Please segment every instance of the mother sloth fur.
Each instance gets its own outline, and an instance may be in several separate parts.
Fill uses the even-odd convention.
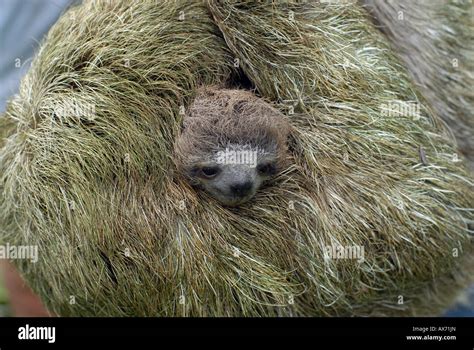
[[[40,257],[36,265],[20,259],[14,262],[51,311],[59,315],[146,316],[411,315],[431,315],[441,312],[472,279],[472,238],[467,226],[473,219],[472,179],[452,156],[456,149],[451,137],[417,91],[382,36],[358,6],[338,4],[241,4],[228,1],[187,2],[173,0],[158,6],[153,1],[87,1],[71,9],[53,26],[1,122],[3,135],[0,153],[0,201],[1,243],[38,245]],[[246,77],[257,96],[279,113],[277,119],[289,124],[289,146],[285,158],[288,163],[247,200],[235,207],[224,206],[212,192],[199,190],[175,168],[175,149],[186,117],[179,110],[190,110],[200,86],[235,85]],[[359,247],[364,259],[331,257],[334,248]],[[412,101],[420,106],[417,118],[400,110],[393,116],[389,106]],[[71,102],[76,113],[67,113]]]

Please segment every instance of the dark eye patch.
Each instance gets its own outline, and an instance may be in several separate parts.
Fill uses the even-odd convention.
[[[191,166],[193,167],[188,168],[188,175],[193,178],[197,177],[207,179],[211,179],[218,175],[221,171],[221,167],[217,164],[211,163],[198,163]]]
[[[275,164],[270,162],[266,162],[268,163],[262,163],[257,166],[257,170],[259,173],[259,174],[267,176],[275,175],[277,171],[277,168]]]
[[[213,177],[217,175],[219,171],[219,168],[215,166],[206,166],[201,169],[201,170],[204,176],[205,175],[207,177]]]

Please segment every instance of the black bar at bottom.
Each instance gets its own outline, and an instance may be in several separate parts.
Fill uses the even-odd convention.
[[[125,345],[128,341],[137,346],[140,342],[148,344],[158,338],[165,336],[183,337],[188,336],[312,336],[320,338],[323,342],[330,341],[333,345],[344,344],[371,346],[397,345],[406,348],[422,348],[420,347],[455,349],[459,348],[474,349],[474,318],[0,318],[0,350],[27,348],[59,348],[96,345],[100,343],[110,345]]]

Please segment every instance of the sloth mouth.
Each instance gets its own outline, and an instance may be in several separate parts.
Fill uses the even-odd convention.
[[[256,191],[252,191],[251,193],[247,195],[242,197],[238,196],[231,196],[227,195],[223,197],[224,200],[220,201],[224,204],[228,206],[235,207],[245,203],[252,199],[254,196]]]
[[[224,205],[232,207],[235,207],[245,203],[246,202],[252,199],[253,195],[252,196],[242,197],[233,198],[229,201],[223,202]]]
[[[252,192],[245,196],[239,196],[231,195],[219,189],[215,189],[214,197],[221,203],[226,206],[232,207],[236,207],[250,200],[254,197],[256,191],[254,189]]]

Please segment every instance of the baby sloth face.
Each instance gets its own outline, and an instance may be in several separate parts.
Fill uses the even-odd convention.
[[[183,121],[184,130],[177,139],[175,150],[178,171],[198,190],[203,190],[226,206],[237,206],[251,199],[262,185],[271,181],[287,164],[287,141],[289,127],[283,115],[263,100],[244,90],[231,90],[206,87],[199,90]]]
[[[248,145],[231,144],[224,149],[218,151],[211,156],[209,161],[198,162],[191,168],[188,177],[198,186],[206,191],[222,203],[228,206],[236,206],[245,202],[252,198],[263,183],[271,179],[279,171],[278,156],[274,151],[255,148]]]

